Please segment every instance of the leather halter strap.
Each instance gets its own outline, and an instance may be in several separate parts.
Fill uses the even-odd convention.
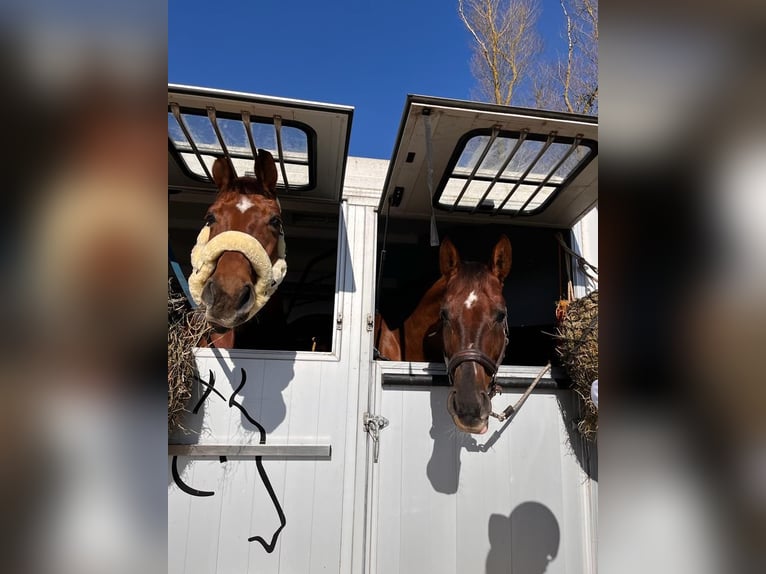
[[[445,356],[449,385],[454,385],[454,374],[457,368],[462,364],[466,362],[475,362],[481,365],[491,378],[488,396],[491,398],[500,391],[500,387],[495,382],[495,378],[500,365],[502,363],[509,340],[508,333],[507,319],[503,321],[504,339],[504,343],[498,359],[495,361],[483,352],[477,349],[467,349],[459,351],[452,355],[449,359]]]
[[[494,377],[498,369],[498,364],[482,351],[474,349],[470,349],[457,352],[450,358],[447,364],[447,371],[451,380],[458,366],[466,362],[476,362],[480,364],[490,376]]]

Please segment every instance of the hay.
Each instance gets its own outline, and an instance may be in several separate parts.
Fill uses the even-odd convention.
[[[198,374],[193,349],[210,330],[202,312],[192,309],[184,295],[174,290],[172,283],[169,279],[168,286],[168,432],[178,429],[184,430],[181,422],[186,411],[186,406],[192,394],[192,385]]]
[[[558,324],[556,352],[574,385],[574,389],[583,400],[584,410],[584,417],[577,422],[577,428],[585,438],[592,440],[596,437],[598,426],[598,410],[591,397],[591,385],[598,377],[598,291],[596,290],[587,296],[570,302]]]

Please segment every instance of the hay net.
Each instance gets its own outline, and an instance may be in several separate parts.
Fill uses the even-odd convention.
[[[180,289],[175,287],[170,279],[168,285],[168,432],[183,428],[181,422],[192,394],[192,386],[198,376],[197,368],[193,350],[211,330],[200,310],[192,308]]]
[[[223,251],[238,251],[248,259],[258,278],[254,287],[255,295],[255,302],[248,315],[247,320],[251,319],[266,303],[277,289],[285,277],[287,268],[284,235],[280,235],[278,246],[278,259],[273,265],[263,246],[255,237],[239,231],[225,231],[210,239],[210,227],[206,225],[198,235],[196,243],[191,253],[192,272],[188,280],[190,294],[197,305],[203,304],[201,295],[205,284],[215,270],[216,264]]]
[[[558,325],[556,340],[556,352],[573,383],[574,389],[582,398],[585,412],[583,419],[578,422],[578,429],[588,439],[594,439],[598,428],[598,408],[594,402],[591,390],[592,385],[598,378],[598,289],[588,295],[570,302]]]

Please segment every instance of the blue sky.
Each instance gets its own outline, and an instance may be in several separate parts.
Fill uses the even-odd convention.
[[[470,72],[471,38],[457,14],[457,0],[328,1],[324,2],[255,0],[220,2],[192,0],[169,0],[168,77],[169,82],[355,106],[349,155],[387,159],[391,156],[406,96],[410,93],[470,100],[476,83]],[[558,1],[543,0],[540,28],[544,35],[558,34]]]

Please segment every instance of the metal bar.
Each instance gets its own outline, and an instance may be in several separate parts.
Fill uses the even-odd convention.
[[[225,444],[189,444],[169,443],[168,448],[168,455],[186,456],[197,458],[216,458],[223,456],[232,458],[237,457],[244,457],[263,456],[285,458],[329,458],[331,454],[331,445],[290,445],[268,444],[245,445]]]
[[[497,214],[502,209],[512,196],[519,186],[529,174],[535,165],[550,146],[557,135],[556,130],[549,133],[546,142],[533,160],[519,178],[515,185],[505,199],[493,212],[493,214]]]
[[[182,130],[193,152],[197,158],[206,174],[211,181],[214,181],[211,173],[204,161],[184,121],[180,112],[180,106],[176,103],[170,103],[171,111]]]
[[[253,159],[252,156],[246,154],[234,152],[229,152],[228,157],[232,159],[240,159],[249,160]],[[299,159],[289,160],[285,162],[293,165],[306,166],[310,165],[308,161]],[[210,155],[217,157],[222,157],[222,153],[215,151],[217,152],[210,152],[209,156]]]
[[[474,179],[477,172],[497,137],[499,133],[499,127],[496,125],[492,127],[492,132],[490,138],[474,166],[461,191],[450,208],[450,212],[454,211],[464,195],[473,179]]]
[[[287,177],[283,152],[282,140],[281,136],[282,120],[281,116],[275,115],[273,119],[276,133],[277,147],[279,161],[285,190],[289,191],[289,185]]]
[[[582,138],[582,136],[578,133],[569,149],[549,172],[543,180],[518,211],[522,213],[527,206],[534,198],[568,157],[573,153],[579,144]]]
[[[218,125],[216,115],[215,108],[211,106],[207,106],[207,114],[223,152],[224,156],[228,157],[229,155],[228,150],[221,133]]]
[[[474,213],[486,199],[496,183],[513,158],[524,141],[529,132],[525,127],[520,133],[520,135],[514,147],[506,159],[503,163],[490,183],[487,189],[470,213]]]
[[[243,110],[241,113],[242,117],[242,121],[246,129],[246,131],[253,158],[254,160],[257,156],[257,150],[252,133],[252,131],[250,119],[250,115],[248,111]]]
[[[414,387],[419,386],[429,387],[433,386],[438,387],[448,387],[450,385],[447,375],[412,374],[396,373],[384,373],[382,376],[382,383],[383,387],[390,386]],[[498,375],[495,381],[498,385],[504,388],[527,388],[530,384],[530,378]],[[552,376],[540,381],[537,386],[542,389],[556,389],[569,388],[570,384],[568,380],[565,383],[561,384]]]
[[[426,151],[426,156],[427,174],[426,181],[428,189],[430,202],[430,230],[429,243],[432,248],[440,245],[434,205],[433,172],[433,160],[431,114],[431,110],[427,108],[422,111]]]

